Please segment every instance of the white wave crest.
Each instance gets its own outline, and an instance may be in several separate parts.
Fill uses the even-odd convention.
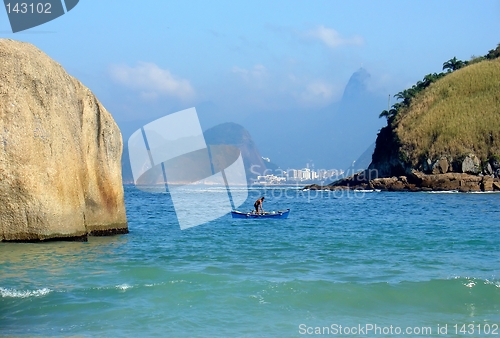
[[[498,288],[500,288],[500,281],[490,280],[486,279],[484,283],[486,285],[493,285]]]
[[[424,193],[435,194],[456,194],[461,193],[457,190],[450,190],[446,191],[430,191]]]
[[[500,193],[499,191],[474,191],[470,192],[467,193],[471,194],[496,194]]]
[[[116,285],[116,288],[120,290],[124,291],[128,289],[133,287],[133,286],[126,284],[119,284],[121,285]]]
[[[4,298],[20,298],[37,297],[44,296],[52,292],[52,290],[48,288],[44,288],[35,290],[27,290],[21,291],[23,290],[9,289],[0,287],[0,295]]]

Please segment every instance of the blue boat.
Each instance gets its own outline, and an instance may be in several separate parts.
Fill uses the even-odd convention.
[[[248,218],[265,219],[269,218],[276,219],[286,219],[290,213],[290,209],[286,209],[286,210],[267,212],[260,214],[258,214],[254,212],[242,212],[234,210],[231,212],[232,216],[232,218],[241,218],[250,219]]]

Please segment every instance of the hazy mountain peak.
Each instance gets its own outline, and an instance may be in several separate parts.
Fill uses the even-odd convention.
[[[362,67],[353,73],[349,80],[347,85],[346,85],[342,99],[342,101],[347,100],[354,98],[359,97],[367,91],[367,83],[371,75],[368,73],[369,72]]]
[[[236,123],[230,122],[226,122],[213,127],[209,129],[204,132],[204,136],[208,144],[229,144],[236,145],[243,144],[250,141],[253,145],[250,135],[246,129],[242,126]]]

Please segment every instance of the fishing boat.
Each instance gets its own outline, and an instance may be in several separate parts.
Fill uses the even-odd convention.
[[[290,213],[290,209],[285,209],[287,210],[274,211],[270,212],[266,212],[258,214],[252,211],[253,212],[242,212],[234,210],[231,212],[232,216],[232,218],[256,218],[260,219],[267,218],[282,219],[286,219]]]

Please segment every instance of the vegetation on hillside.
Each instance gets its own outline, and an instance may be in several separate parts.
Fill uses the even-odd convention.
[[[397,147],[400,160],[415,169],[425,159],[435,160],[442,155],[457,160],[471,153],[485,161],[500,154],[500,43],[496,49],[491,50],[483,57],[474,57],[469,61],[461,61],[455,57],[442,64],[445,72],[429,74],[410,88],[396,94],[399,101],[392,106],[390,110],[384,110],[379,117],[386,117],[388,123],[379,134],[390,140],[390,144],[383,144],[377,140],[377,146],[391,148],[392,153]],[[375,150],[374,158],[382,153],[383,149]],[[388,133],[393,137],[387,138]]]
[[[428,87],[434,82],[449,74],[470,64],[474,64],[482,61],[495,59],[500,57],[500,44],[498,44],[496,49],[490,50],[485,56],[479,57],[472,56],[471,61],[465,61],[459,60],[455,57],[443,63],[443,68],[446,72],[428,74],[424,76],[423,80],[419,81],[410,88],[404,90],[394,95],[400,101],[395,103],[389,110],[385,110],[380,113],[379,117],[386,117],[388,121],[388,125],[391,125],[394,121],[399,112],[407,108],[409,108],[413,98],[422,91]]]
[[[404,150],[408,154],[408,158],[414,166],[424,158],[436,159],[438,156],[445,155],[456,158],[472,153],[484,161],[495,155],[500,154],[500,58],[492,61],[487,61],[466,67],[462,70],[448,76],[435,84],[416,98],[411,107],[401,118],[397,124],[396,131]]]

